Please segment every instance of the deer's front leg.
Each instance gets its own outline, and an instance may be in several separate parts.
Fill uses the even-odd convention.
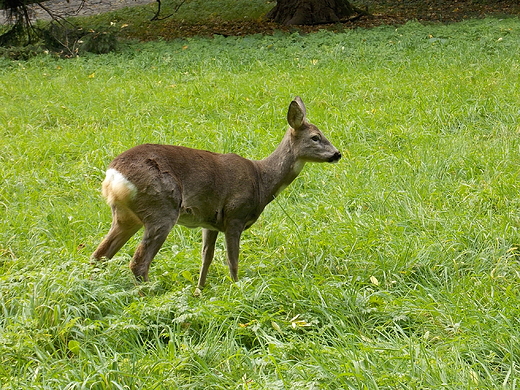
[[[238,267],[239,251],[240,241],[241,235],[244,230],[242,224],[238,224],[230,228],[225,232],[227,255],[228,265],[231,277],[234,282],[238,281]]]
[[[194,293],[195,297],[201,295],[201,291],[205,284],[208,271],[213,259],[214,255],[215,243],[219,232],[217,231],[206,229],[202,229],[202,264],[201,268],[197,287]]]

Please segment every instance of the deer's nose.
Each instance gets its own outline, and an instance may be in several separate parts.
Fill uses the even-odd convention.
[[[342,156],[340,152],[338,151],[336,152],[335,152],[333,156],[329,158],[328,162],[334,163],[339,161],[340,160]]]

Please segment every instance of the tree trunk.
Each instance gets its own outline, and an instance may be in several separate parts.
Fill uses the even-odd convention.
[[[41,2],[46,0],[0,0],[0,10],[6,10],[18,8],[27,5]]]
[[[308,25],[340,22],[348,18],[356,13],[356,9],[346,0],[277,0],[277,5],[267,14],[266,18],[277,23],[287,25]]]

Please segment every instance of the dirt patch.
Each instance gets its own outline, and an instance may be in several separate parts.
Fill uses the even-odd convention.
[[[145,29],[141,29],[139,37],[132,37],[147,40],[154,40],[159,36],[165,39],[192,36],[211,36],[215,35],[234,36],[239,36],[255,34],[272,34],[277,31],[294,31],[311,32],[323,29],[337,31],[354,28],[369,28],[384,25],[401,25],[411,20],[416,20],[422,22],[437,22],[444,23],[457,22],[472,18],[482,18],[490,16],[504,17],[514,15],[520,15],[520,1],[486,0],[465,1],[449,0],[366,0],[362,6],[361,1],[353,3],[360,7],[368,6],[369,16],[363,16],[353,21],[328,25],[300,26],[283,26],[262,20],[232,21],[210,20],[200,24],[186,23],[173,19],[162,21],[161,28],[149,27],[149,36]]]
[[[403,24],[410,20],[417,20],[423,22],[440,22],[445,23],[456,22],[472,18],[481,18],[489,16],[503,16],[520,15],[520,1],[516,0],[361,0],[351,2],[361,8],[367,7],[371,15],[361,17],[353,21],[331,25],[324,25],[289,27],[276,24],[261,20],[231,21],[211,20],[196,24],[183,22],[172,18],[157,22],[149,22],[149,35],[145,29],[140,29],[139,36],[128,36],[134,38],[146,40],[153,40],[159,37],[166,39],[199,35],[204,36],[222,35],[227,36],[238,36],[254,34],[272,34],[276,31],[290,31],[297,30],[305,32],[310,32],[322,29],[329,29],[336,30],[363,27],[367,28],[383,25],[398,25]],[[51,0],[41,3],[53,14],[64,16],[83,16],[102,13],[126,7],[155,3],[155,0]],[[31,7],[34,13],[34,18],[43,19],[50,19],[50,14],[35,4]],[[161,23],[154,27],[153,23]],[[0,24],[2,19],[0,12]]]
[[[51,20],[53,15],[61,17],[84,16],[94,15],[111,11],[126,7],[149,4],[156,2],[154,0],[73,0],[49,0],[41,3],[42,6],[34,4],[28,6],[32,20]],[[6,22],[6,17],[5,12],[0,12],[0,23]]]

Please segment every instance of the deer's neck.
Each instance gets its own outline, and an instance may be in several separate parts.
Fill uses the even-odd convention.
[[[298,158],[297,153],[294,149],[294,146],[291,140],[290,134],[291,128],[273,153],[264,159],[256,162],[259,170],[262,194],[266,204],[273,200],[277,195],[295,179],[303,168],[305,162]]]

